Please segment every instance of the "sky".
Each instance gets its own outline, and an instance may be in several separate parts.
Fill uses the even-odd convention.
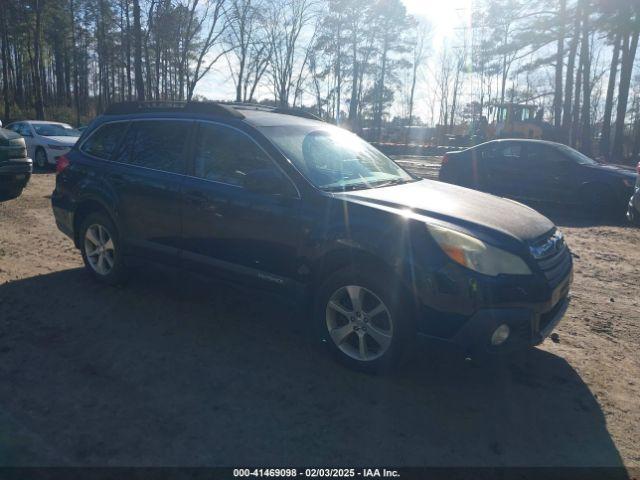
[[[432,57],[436,55],[445,39],[454,37],[456,30],[470,20],[470,9],[474,0],[403,0],[409,14],[421,19],[427,20],[432,26]],[[195,93],[210,99],[235,99],[235,92],[233,82],[229,74],[228,64],[222,58],[207,76],[200,81],[196,88]],[[258,98],[270,97],[271,93],[266,87],[259,92]],[[420,100],[420,91],[416,100]]]

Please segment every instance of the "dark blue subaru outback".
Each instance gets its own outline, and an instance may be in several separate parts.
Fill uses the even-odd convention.
[[[58,161],[58,173],[52,203],[58,227],[74,240],[91,275],[108,285],[122,281],[132,260],[144,259],[198,270],[297,296],[310,306],[310,320],[319,336],[339,359],[356,368],[378,371],[401,361],[418,335],[449,341],[469,354],[508,351],[542,343],[567,310],[573,261],[562,235],[548,219],[520,203],[452,185],[416,178],[355,135],[312,118],[302,112],[247,105],[204,103],[168,104],[127,103],[114,105],[85,131],[75,147]]]

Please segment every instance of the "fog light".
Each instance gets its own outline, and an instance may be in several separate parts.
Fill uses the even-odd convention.
[[[496,329],[492,335],[491,339],[491,343],[494,347],[500,345],[505,342],[508,338],[510,333],[510,329],[508,325],[502,324]]]

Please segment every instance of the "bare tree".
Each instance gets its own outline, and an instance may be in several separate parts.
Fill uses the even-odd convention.
[[[230,0],[226,12],[228,27],[224,40],[230,51],[228,58],[230,71],[235,84],[236,96],[236,101],[251,101],[258,85],[269,63],[271,52],[271,47],[267,38],[265,25],[266,19],[262,12],[266,7],[265,2],[261,0]]]
[[[272,54],[270,67],[271,79],[276,102],[283,107],[289,106],[290,95],[293,87],[293,79],[296,63],[299,59],[300,53],[301,34],[304,27],[308,25],[312,18],[312,0],[284,0],[280,3],[272,5],[269,14],[268,37]]]
[[[135,76],[136,96],[139,101],[145,101],[145,94],[144,81],[142,71],[142,41],[140,11],[140,7],[139,0],[133,0],[134,33],[134,64]]]
[[[213,66],[220,58],[228,53],[229,49],[222,48],[216,53],[209,55],[212,50],[215,46],[221,46],[221,39],[227,26],[227,22],[223,12],[223,6],[226,0],[209,0],[197,23],[196,31],[200,31],[207,32],[200,44],[196,57],[195,67],[192,72],[190,68],[186,68],[186,83],[188,87],[187,96],[187,100],[191,101],[197,83],[210,71]],[[199,0],[192,0],[196,3]]]
[[[429,53],[429,46],[431,41],[432,29],[431,24],[424,21],[418,24],[415,35],[412,39],[411,62],[411,84],[409,97],[408,120],[408,125],[411,126],[413,122],[413,116],[416,86],[419,73]]]

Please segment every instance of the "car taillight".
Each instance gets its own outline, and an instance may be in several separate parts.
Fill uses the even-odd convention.
[[[442,158],[441,162],[441,166],[444,166],[449,161],[449,157],[448,154],[445,154]]]
[[[58,156],[56,163],[56,173],[58,174],[63,172],[70,164],[70,160],[64,155],[63,155],[59,157]]]

